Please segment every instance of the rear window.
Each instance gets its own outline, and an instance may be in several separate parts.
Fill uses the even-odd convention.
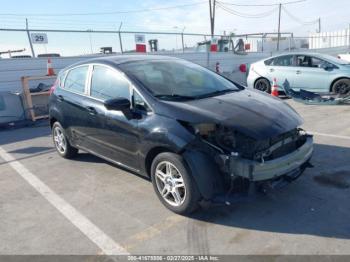
[[[64,89],[75,92],[80,93],[84,93],[85,89],[85,84],[88,70],[88,66],[81,66],[70,70],[68,73],[64,83]]]
[[[285,55],[287,56],[283,56],[275,57],[272,62],[272,65],[277,66],[292,66],[293,64],[293,56],[291,55]]]

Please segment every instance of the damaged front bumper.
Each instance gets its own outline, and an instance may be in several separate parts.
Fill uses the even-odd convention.
[[[224,156],[228,165],[228,169],[230,173],[234,176],[238,176],[249,179],[251,181],[262,181],[267,180],[276,179],[282,176],[296,176],[299,170],[302,172],[303,167],[310,159],[312,155],[313,151],[313,139],[311,135],[307,135],[305,143],[290,154],[283,156],[279,158],[268,161],[264,161],[260,162],[252,160],[242,158],[237,155]]]

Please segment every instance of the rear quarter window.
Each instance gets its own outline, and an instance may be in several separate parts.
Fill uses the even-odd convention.
[[[72,69],[68,72],[64,82],[64,89],[75,92],[80,93],[84,93],[85,91],[85,86],[87,75],[88,70],[88,66],[81,66]]]
[[[271,65],[271,64],[273,60],[274,59],[267,59],[269,60],[265,60],[264,63],[266,65]]]

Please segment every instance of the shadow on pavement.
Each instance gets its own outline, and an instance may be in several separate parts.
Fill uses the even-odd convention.
[[[278,191],[273,192],[266,196],[259,196],[255,201],[235,204],[229,207],[218,207],[206,209],[192,215],[191,217],[197,220],[232,227],[278,233],[298,234],[302,234],[336,238],[350,239],[350,210],[349,206],[350,192],[350,164],[348,160],[350,159],[350,148],[329,145],[315,144],[315,152],[312,161],[315,167],[307,170],[301,178],[288,186]]]
[[[48,136],[52,133],[51,132],[48,122],[47,125],[40,124],[40,125],[32,127],[28,127],[17,129],[11,129],[1,130],[0,128],[0,146],[16,142],[19,142],[27,140],[33,139],[44,136]]]

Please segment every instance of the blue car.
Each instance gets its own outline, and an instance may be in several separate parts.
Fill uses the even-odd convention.
[[[332,92],[344,96],[350,94],[350,63],[346,61],[339,59],[329,55],[314,53],[289,53],[272,57],[256,62],[251,65],[247,81],[248,86],[269,93],[271,92],[271,83],[275,77],[280,91],[282,91],[282,85],[286,83],[292,88],[297,90],[302,89],[319,93],[325,93]]]

